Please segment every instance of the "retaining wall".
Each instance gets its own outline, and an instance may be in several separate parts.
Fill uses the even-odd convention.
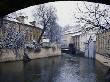
[[[46,49],[48,48],[41,48],[41,51],[39,52],[37,52],[26,50],[26,52],[30,59],[42,58],[47,57],[54,56],[61,55],[61,49],[57,47],[55,49],[51,48]],[[12,61],[23,60],[24,50],[22,49],[18,50],[18,56],[16,56],[14,51],[9,49],[2,49],[0,55],[0,62]]]
[[[101,63],[108,67],[110,67],[110,58],[109,58],[97,53],[96,55],[96,59]]]

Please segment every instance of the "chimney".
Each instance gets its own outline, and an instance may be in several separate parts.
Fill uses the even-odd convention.
[[[32,24],[30,25],[36,26],[36,21],[33,21],[29,23]]]

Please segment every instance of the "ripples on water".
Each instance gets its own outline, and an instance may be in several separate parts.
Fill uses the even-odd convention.
[[[25,64],[21,61],[6,63],[1,63],[0,66],[0,82],[104,82],[104,74],[100,68],[98,67],[101,66],[98,62],[91,59],[89,59],[81,57],[73,57],[57,56],[59,57],[54,57],[39,59],[33,60]]]

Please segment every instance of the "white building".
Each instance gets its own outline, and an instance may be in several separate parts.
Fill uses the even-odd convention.
[[[71,38],[72,36],[72,43],[73,43],[75,48],[76,48],[77,51],[80,51],[80,39],[81,31],[77,31],[79,32],[74,32],[76,33],[72,34]]]
[[[80,50],[81,52],[85,52],[85,44],[89,41],[90,37],[90,35],[94,42],[95,40],[96,42],[96,37],[95,32],[91,31],[85,33],[81,33],[80,38]]]
[[[63,31],[61,36],[61,40],[62,44],[61,42],[62,47],[64,47],[68,48],[70,43],[74,43],[73,42],[72,36],[78,29],[79,31],[80,25],[75,25],[73,26],[67,26]]]
[[[67,48],[69,47],[69,44],[73,42],[72,40],[72,36],[71,38],[72,34],[70,33],[62,35],[62,39],[61,40],[62,44],[61,42],[62,47]]]
[[[90,35],[94,42],[95,40],[96,42],[96,35],[95,34],[96,32],[91,30],[84,33],[82,31],[80,27],[82,26],[77,25],[72,27],[70,27],[72,28],[67,30],[66,28],[66,30],[62,35],[62,43],[63,47],[69,47],[70,42],[71,43],[75,45],[76,49],[82,51],[80,52],[85,52],[85,47],[87,42],[89,41],[90,37]]]

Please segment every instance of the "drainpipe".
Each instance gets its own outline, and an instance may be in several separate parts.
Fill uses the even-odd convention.
[[[88,45],[88,57],[89,57],[89,40],[87,44],[88,44],[87,47]]]
[[[3,24],[3,17],[0,17],[0,30],[2,34],[3,34],[5,30],[4,31]]]

